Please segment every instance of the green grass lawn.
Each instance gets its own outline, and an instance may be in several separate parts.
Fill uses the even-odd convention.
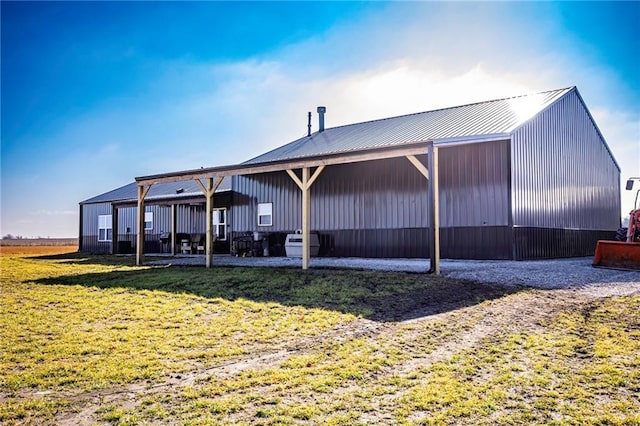
[[[135,267],[131,258],[67,255],[45,257],[0,256],[0,424],[281,424],[302,423],[329,424],[640,424],[640,296],[593,299],[574,293],[503,288],[422,275],[374,272],[249,268]]]

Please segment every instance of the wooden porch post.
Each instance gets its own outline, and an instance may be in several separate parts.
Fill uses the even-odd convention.
[[[83,225],[84,221],[83,214],[83,205],[79,203],[79,228],[78,251],[81,252],[83,251],[83,236],[84,238],[83,231]]]
[[[214,185],[213,178],[207,178],[207,183],[206,188],[199,179],[195,179],[195,181],[200,187],[206,198],[206,244],[205,248],[206,262],[206,267],[211,269],[213,258],[213,226],[212,222],[213,200],[215,192],[222,182],[223,177],[218,177]]]
[[[171,233],[170,237],[171,245],[171,255],[174,256],[176,255],[176,239],[177,235],[176,231],[177,223],[177,204],[171,204]]]
[[[302,169],[302,181],[291,169],[286,171],[302,191],[302,269],[305,270],[309,268],[310,258],[310,215],[311,205],[310,188],[323,170],[325,166],[321,164],[310,177],[310,168],[306,167]]]
[[[208,178],[206,187],[207,191],[206,196],[206,244],[205,248],[206,260],[206,268],[211,268],[212,264],[213,256],[213,229],[212,222],[213,200],[213,178]]]
[[[438,167],[438,148],[431,143],[428,147],[428,161],[429,165],[428,169],[429,175],[429,189],[431,209],[430,215],[431,221],[430,228],[431,232],[430,249],[430,268],[429,273],[440,274],[440,245],[439,238],[440,234],[439,205],[439,190]]]
[[[111,254],[118,254],[118,208],[112,203],[112,241]]]
[[[150,189],[151,185],[139,184],[138,187],[137,214],[137,220],[138,224],[137,228],[136,256],[136,265],[142,265],[144,261],[144,222],[145,217],[144,206],[144,199]]]
[[[302,169],[302,182],[303,186],[302,193],[302,247],[302,269],[305,270],[309,268],[310,254],[310,243],[309,239],[310,233],[310,189],[308,185],[309,177],[310,175],[308,166]]]

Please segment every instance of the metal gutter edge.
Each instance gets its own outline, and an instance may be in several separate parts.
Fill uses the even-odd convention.
[[[460,137],[456,137],[439,139],[435,139],[433,143],[435,145],[433,146],[444,147],[462,145],[480,143],[508,140],[511,138],[511,133],[497,133],[493,134],[483,135],[481,136],[475,135]]]
[[[153,203],[157,202],[181,200],[183,199],[188,200],[188,199],[205,198],[201,191],[198,193],[195,192],[191,193],[184,193],[177,195],[168,194],[145,197],[145,201],[149,201]],[[82,206],[85,205],[106,203],[119,204],[128,204],[137,202],[137,198],[123,198],[119,199],[111,199],[92,202],[81,202],[78,204]],[[221,194],[233,192],[231,188],[225,188],[227,189],[217,190],[214,194]]]

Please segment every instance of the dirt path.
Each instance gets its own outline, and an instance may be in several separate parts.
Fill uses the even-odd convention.
[[[421,337],[421,326],[436,322],[444,322],[455,325],[457,331],[437,341],[437,348],[428,354],[414,356],[389,368],[384,375],[406,375],[413,371],[448,359],[456,354],[476,347],[485,339],[502,334],[507,330],[511,333],[539,331],[543,329],[542,322],[560,311],[568,310],[575,306],[608,297],[640,294],[640,282],[592,285],[579,288],[556,290],[529,290],[511,294],[479,304],[439,313],[437,308],[428,304],[401,315],[409,319],[391,322],[382,322],[360,318],[340,325],[317,336],[307,337],[260,350],[255,353],[209,367],[197,368],[186,374],[173,375],[151,384],[146,383],[134,384],[121,388],[81,394],[69,394],[61,396],[72,401],[79,408],[79,412],[62,414],[55,418],[56,425],[82,425],[95,424],[99,418],[97,411],[106,405],[115,405],[127,409],[135,409],[146,397],[165,394],[177,394],[183,387],[196,386],[202,381],[212,377],[225,379],[247,370],[258,370],[276,367],[294,354],[313,354],[329,342],[337,343],[359,338],[369,339],[373,342],[400,340],[410,342]],[[367,414],[363,421],[374,423],[386,420],[375,411]],[[377,402],[381,407],[390,404],[400,395],[386,395]]]

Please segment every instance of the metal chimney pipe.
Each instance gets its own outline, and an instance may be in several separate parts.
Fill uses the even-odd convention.
[[[324,131],[325,127],[324,122],[324,115],[326,111],[326,107],[322,106],[318,106],[317,109],[317,111],[319,115],[319,132],[320,132]]]
[[[310,136],[311,134],[311,125],[312,113],[310,112],[308,112],[308,135],[306,136]]]

